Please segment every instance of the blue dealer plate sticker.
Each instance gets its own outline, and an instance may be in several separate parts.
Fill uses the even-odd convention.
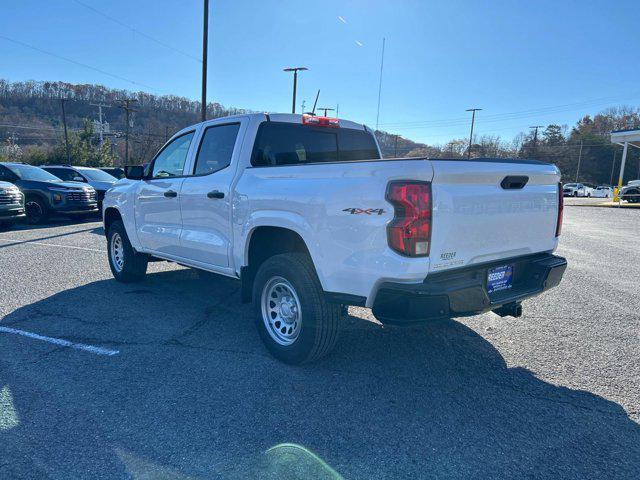
[[[489,294],[512,288],[513,272],[513,265],[507,265],[494,268],[488,270],[487,277],[487,290]]]

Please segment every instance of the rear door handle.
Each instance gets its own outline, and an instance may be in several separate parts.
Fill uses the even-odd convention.
[[[207,197],[211,199],[220,199],[224,198],[225,194],[224,193],[217,190],[213,190],[213,191],[207,193]]]
[[[164,192],[164,196],[168,198],[173,198],[177,197],[178,193],[172,190],[168,190]]]

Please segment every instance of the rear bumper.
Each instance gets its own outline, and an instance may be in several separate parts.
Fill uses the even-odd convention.
[[[527,298],[559,285],[567,265],[565,258],[546,253],[507,259],[445,272],[430,274],[421,284],[403,284],[388,282],[381,284],[373,305],[373,313],[381,322],[391,324],[409,324],[428,320],[443,319],[474,315],[495,309],[505,305],[516,304]],[[513,283],[512,288],[491,294],[487,293],[487,270],[504,265],[513,265]]]

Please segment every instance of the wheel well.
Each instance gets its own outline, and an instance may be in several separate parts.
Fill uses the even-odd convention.
[[[113,222],[118,220],[122,220],[120,212],[115,208],[108,208],[104,214],[104,232],[106,236],[110,227]]]
[[[242,284],[241,293],[242,302],[246,303],[251,301],[253,286],[255,275],[260,266],[264,261],[273,256],[284,253],[296,252],[303,253],[310,256],[308,249],[304,241],[300,235],[292,230],[280,227],[269,227],[265,226],[256,228],[251,235],[247,254],[248,264],[241,269],[241,280]]]
[[[35,199],[39,200],[44,203],[45,207],[49,207],[49,203],[44,195],[38,192],[29,192],[25,194],[25,202],[29,200],[30,199]]]

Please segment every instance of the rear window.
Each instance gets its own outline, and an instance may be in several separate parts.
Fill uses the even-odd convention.
[[[265,122],[260,127],[252,157],[252,166],[267,166],[290,165],[309,163],[336,162],[379,159],[380,156],[372,134],[363,130],[340,128],[315,127],[306,125],[276,122]]]

